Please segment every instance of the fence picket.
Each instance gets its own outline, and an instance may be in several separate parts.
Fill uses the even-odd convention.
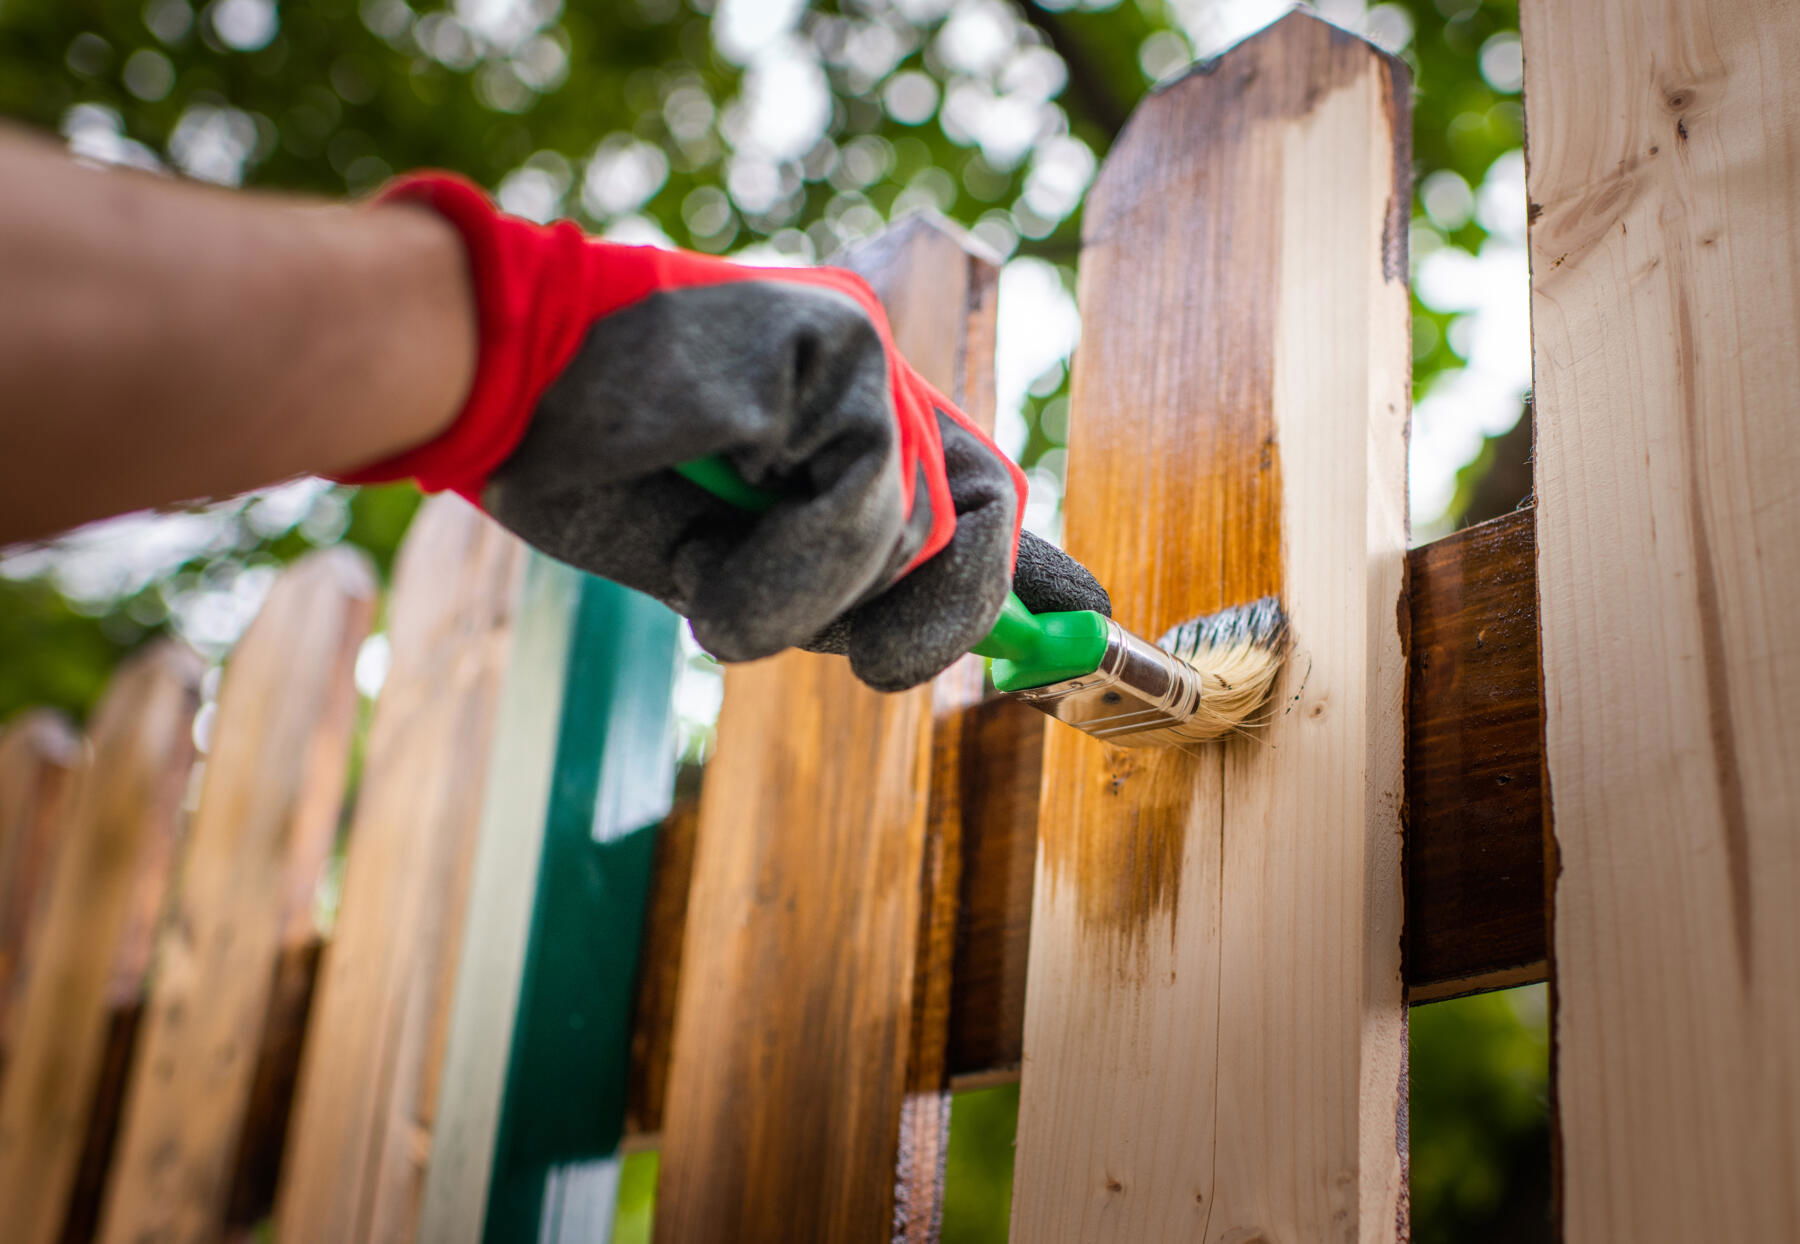
[[[390,614],[392,664],[377,706],[349,843],[342,902],[322,977],[298,1097],[276,1223],[281,1239],[342,1242],[412,1238],[435,1111],[438,1067],[486,766],[524,558],[522,544],[457,497],[442,497],[423,506],[398,558]]]
[[[1556,854],[1552,952],[1562,1228],[1571,1243],[1800,1239],[1800,748],[1800,502],[1793,376],[1800,371],[1800,80],[1800,7],[1787,0],[1526,0],[1521,7],[1531,123],[1528,180],[1536,400],[1539,598],[1544,670],[1545,747]]]
[[[338,824],[355,700],[351,669],[372,617],[375,581],[364,557],[346,548],[313,553],[284,572],[226,666],[196,813],[182,856],[174,903],[159,939],[154,983],[133,1062],[121,1132],[105,1196],[99,1239],[119,1243],[167,1233],[173,1238],[200,1241],[219,1238],[284,932],[310,913],[312,897]]]
[[[927,1239],[936,1231],[942,1145],[948,1110],[943,1067],[957,864],[953,808],[930,816],[933,690],[881,697],[857,684],[842,658],[792,653],[728,671],[719,749],[705,776],[668,1084],[656,1239],[674,1242],[717,1239]],[[915,220],[852,258],[887,301],[897,343],[927,378],[962,399],[974,418],[990,418],[994,271],[936,226]],[[964,662],[937,693],[938,712],[980,691]]]
[[[1391,1241],[1404,1232],[1400,825],[1404,696],[1405,447],[1410,352],[1404,239],[1408,221],[1407,76],[1397,61],[1314,17],[1294,13],[1143,103],[1110,154],[1085,208],[1080,284],[1084,336],[1074,366],[1066,512],[1069,546],[1109,587],[1120,621],[1149,636],[1192,617],[1278,592],[1290,616],[1295,646],[1258,737],[1186,752],[1123,752],[1065,727],[1048,727],[1027,994],[1012,1238],[1022,1244],[1162,1244],[1166,1241]]]
[[[203,666],[195,653],[166,641],[130,658],[116,673],[92,720],[88,752],[77,765],[17,1014],[16,1038],[0,1090],[0,1205],[5,1205],[8,1239],[16,1244],[54,1244],[61,1236],[108,1045],[109,1011],[127,985],[134,994],[148,959],[150,924],[144,914],[161,909],[194,753],[192,728]]]

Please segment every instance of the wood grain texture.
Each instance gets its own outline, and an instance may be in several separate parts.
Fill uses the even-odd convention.
[[[159,643],[128,660],[116,673],[90,724],[91,745],[74,774],[67,813],[34,945],[31,971],[18,1003],[15,1043],[0,1092],[0,1205],[6,1206],[7,1239],[18,1244],[50,1244],[59,1239],[108,1043],[109,1009],[128,983],[135,995],[148,960],[150,914],[161,909],[194,753],[192,730],[203,666],[194,653],[173,643]]]
[[[957,860],[955,809],[931,802],[934,717],[966,701],[974,684],[964,662],[941,688],[880,697],[857,684],[843,659],[794,653],[728,671],[718,751],[705,776],[668,1087],[656,1237],[669,1243],[731,1238],[818,1241],[933,1238],[948,1110],[943,1069]],[[850,259],[884,297],[899,347],[927,379],[962,401],[971,417],[990,421],[994,269],[934,223],[913,220]]]
[[[1146,100],[1110,154],[1087,204],[1080,288],[1084,332],[1072,383],[1066,524],[1070,549],[1108,585],[1120,621],[1150,637],[1187,618],[1279,593],[1296,639],[1264,730],[1208,749],[1125,752],[1068,729],[1047,731],[1011,1238],[1023,1242],[1392,1241],[1405,1233],[1401,866],[1409,312],[1403,243],[1409,200],[1406,71],[1369,45],[1305,14],[1294,14]]]
[[[1800,490],[1800,446],[1792,416],[1800,341],[1800,10],[1786,0],[1528,0],[1522,5],[1531,124],[1529,179],[1537,429],[1539,579],[1548,775],[1560,872],[1554,902],[1555,1038],[1565,1239],[1571,1241],[1800,1240],[1800,713]]]
[[[283,1239],[354,1242],[412,1237],[435,1115],[438,1078],[483,786],[524,561],[523,545],[458,497],[431,500],[420,512],[398,557],[388,629],[394,659],[377,704],[350,836],[342,903],[322,973],[280,1197],[277,1230]]]
[[[1413,550],[1409,557],[1411,638],[1407,756],[1406,913],[1406,974],[1410,1000],[1420,1001],[1544,979],[1547,930],[1534,530],[1533,511],[1525,509]]]
[[[29,947],[32,913],[43,899],[70,774],[80,754],[80,739],[66,718],[52,710],[38,709],[21,714],[0,731],[0,1067],[11,1040],[9,1021]]]
[[[139,1037],[98,1239],[116,1244],[145,1240],[208,1241],[221,1236],[239,1142],[282,944],[311,923],[314,893],[338,825],[355,703],[352,666],[372,619],[376,585],[365,557],[346,548],[313,553],[285,570],[227,663],[192,828],[184,845],[174,901],[157,949],[156,973]]]

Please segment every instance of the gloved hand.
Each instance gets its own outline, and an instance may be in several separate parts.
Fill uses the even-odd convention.
[[[476,374],[465,408],[451,428],[431,443],[344,478],[354,484],[414,477],[428,490],[454,489],[530,543],[559,560],[648,593],[690,619],[699,644],[724,661],[751,660],[797,645],[847,654],[858,677],[880,690],[900,690],[931,678],[986,634],[1011,582],[1025,488],[1021,472],[895,352],[881,305],[861,278],[838,269],[758,269],[686,252],[620,245],[585,236],[569,221],[546,227],[503,215],[472,185],[450,176],[424,173],[394,183],[382,200],[428,204],[459,228],[468,249],[481,331]],[[1033,609],[1104,607],[1105,595],[1076,564],[1039,541],[1019,564],[1041,569],[1019,588]],[[761,515],[739,511],[672,472],[675,464],[722,454],[747,482],[784,498]]]

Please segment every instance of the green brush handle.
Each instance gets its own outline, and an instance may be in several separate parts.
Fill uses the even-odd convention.
[[[1032,614],[1014,593],[1009,593],[988,635],[971,649],[974,653],[994,660],[993,673],[996,685],[1003,692],[1041,686],[1094,672],[1104,656],[1108,642],[1107,619],[1091,610]],[[780,494],[747,483],[724,457],[716,455],[679,464],[674,469],[687,480],[719,499],[745,511],[760,513],[769,510],[780,498]]]

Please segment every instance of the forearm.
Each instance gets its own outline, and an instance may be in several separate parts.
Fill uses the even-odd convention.
[[[86,520],[151,505],[236,492],[306,472],[335,473],[378,460],[432,438],[458,411],[472,377],[477,330],[462,245],[453,227],[430,211],[405,206],[370,210],[221,191],[127,172],[84,169],[47,144],[0,129],[0,307],[0,542],[43,536]]]

